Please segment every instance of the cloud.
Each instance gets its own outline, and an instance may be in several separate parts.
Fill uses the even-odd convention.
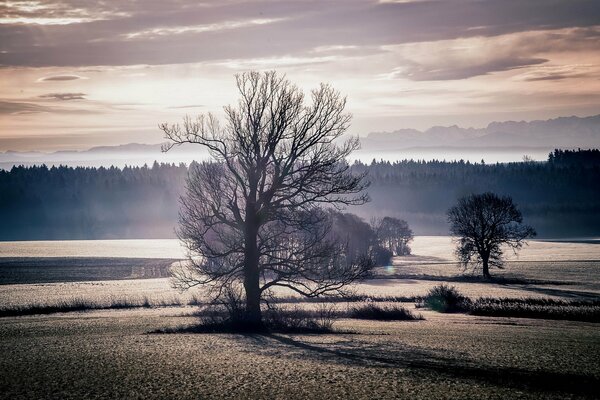
[[[417,81],[454,80],[466,79],[477,76],[486,75],[490,73],[510,70],[543,63],[549,60],[541,58],[517,58],[502,58],[485,61],[470,63],[463,65],[454,65],[442,66],[438,64],[434,65],[422,65],[414,64],[397,70],[392,73],[392,77],[405,77]]]
[[[0,4],[0,25],[32,26],[44,26],[77,24],[109,19],[119,17],[128,16],[126,12],[111,9],[101,2],[89,2],[85,3],[52,1],[11,1]]]
[[[81,76],[75,75],[53,75],[55,76],[51,76],[43,77],[38,79],[38,82],[57,81],[67,81],[83,79],[88,79],[86,78]]]
[[[286,67],[296,67],[327,63],[335,60],[336,56],[326,56],[314,57],[302,56],[294,57],[289,56],[285,57],[276,57],[254,58],[247,58],[228,60],[217,64],[233,69],[241,70],[258,69],[270,69]]]
[[[62,101],[77,100],[84,100],[86,95],[85,93],[50,93],[48,94],[37,96],[44,99],[60,100]]]
[[[0,114],[20,114],[35,113],[46,112],[50,109],[47,107],[32,103],[6,101],[0,100]]]
[[[64,107],[50,106],[29,102],[6,100],[0,100],[0,115],[9,114],[13,115],[24,114],[49,113],[66,114],[96,114],[101,111],[81,108],[68,108]]]
[[[172,106],[167,108],[172,109],[177,109],[194,108],[202,108],[206,106],[202,105],[182,105],[180,106]]]
[[[551,57],[557,54],[589,51],[594,52],[597,41],[600,40],[600,27],[514,33],[490,37],[485,36],[405,44],[393,46],[384,46],[385,49],[397,55],[397,66],[385,77],[393,79],[404,78],[416,81],[457,80],[498,72],[540,65],[549,61]],[[549,79],[546,75],[529,77],[535,79]]]
[[[516,77],[517,80],[533,82],[538,81],[555,81],[576,78],[591,78],[600,76],[600,68],[591,64],[572,64],[568,65],[553,65],[541,66],[533,69]]]
[[[367,47],[474,37],[491,37],[516,32],[597,26],[600,12],[600,2],[592,0],[552,0],[549,6],[548,0],[462,1],[422,1],[376,2],[367,0],[329,1],[300,0],[281,2],[262,0],[201,3],[190,0],[181,0],[175,8],[167,2],[84,2],[74,0],[56,1],[50,0],[34,11],[12,6],[10,13],[16,18],[69,18],[90,18],[94,20],[60,25],[0,24],[0,35],[5,53],[0,53],[0,66],[83,66],[151,64],[156,65],[228,60],[235,59],[297,56],[319,47],[341,46],[347,49],[352,46]]]
[[[122,34],[121,36],[127,39],[151,39],[163,36],[200,33],[207,32],[215,32],[224,30],[244,28],[251,26],[268,24],[285,20],[282,18],[276,18],[274,19],[258,19],[235,21],[226,21],[219,23],[187,26],[165,27],[158,27],[141,31]]]

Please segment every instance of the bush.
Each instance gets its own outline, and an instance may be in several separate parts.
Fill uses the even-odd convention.
[[[454,286],[449,286],[445,284],[441,284],[432,288],[422,301],[422,306],[426,307],[438,312],[447,313],[468,311],[471,303],[470,299],[460,294]]]
[[[338,313],[333,305],[320,304],[316,310],[308,310],[297,307],[290,309],[283,309],[271,308],[265,311],[263,315],[263,321],[268,330],[280,332],[308,332],[321,333],[332,332],[333,321],[338,317]]]
[[[422,314],[416,315],[409,310],[401,306],[396,305],[390,306],[380,306],[372,303],[368,303],[361,306],[350,308],[348,314],[350,318],[362,319],[379,320],[387,321],[396,320],[423,320]]]
[[[319,304],[315,310],[308,310],[295,306],[291,308],[279,308],[271,306],[263,311],[263,325],[258,327],[250,324],[245,320],[244,306],[240,297],[227,295],[222,302],[214,303],[203,308],[197,314],[200,318],[200,324],[189,329],[189,331],[200,332],[229,332],[233,333],[261,331],[265,332],[300,333],[327,333],[332,332],[333,323],[339,314],[333,304]]]

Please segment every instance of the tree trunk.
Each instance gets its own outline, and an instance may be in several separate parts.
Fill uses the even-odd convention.
[[[489,279],[491,279],[491,276],[489,272],[489,256],[484,256],[483,258],[482,256],[483,274],[484,278]]]
[[[258,229],[258,223],[252,215],[246,214],[245,244],[244,265],[244,287],[246,295],[246,322],[250,328],[262,329],[262,315],[260,305],[260,299],[261,297],[259,279],[259,255],[257,243]]]

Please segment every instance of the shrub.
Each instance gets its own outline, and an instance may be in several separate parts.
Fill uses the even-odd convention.
[[[200,318],[200,324],[189,329],[196,332],[229,332],[233,333],[240,332],[296,332],[319,333],[331,332],[333,323],[338,314],[333,304],[318,304],[315,310],[303,309],[296,305],[290,308],[282,308],[276,307],[271,303],[268,308],[263,310],[262,325],[258,326],[251,324],[246,320],[245,303],[242,290],[230,287],[225,289],[218,301],[213,302],[200,309],[197,314]]]
[[[422,305],[435,311],[445,313],[468,311],[471,300],[460,294],[454,286],[449,286],[445,284],[441,284],[432,288],[422,301]]]
[[[259,327],[247,324],[240,313],[232,313],[226,308],[221,305],[212,304],[201,309],[196,315],[200,317],[200,324],[188,328],[164,331],[163,332],[227,333],[260,332],[301,333],[328,333],[333,332],[332,326],[339,314],[333,305],[321,305],[315,310],[307,310],[296,306],[288,309],[271,307],[263,311],[263,325]]]
[[[361,306],[350,308],[348,314],[350,318],[362,319],[379,320],[387,321],[396,320],[423,320],[422,314],[416,315],[409,310],[401,306],[396,305],[390,306],[381,306],[371,303],[367,303]]]
[[[297,306],[291,309],[283,309],[271,308],[265,311],[263,315],[263,320],[266,327],[271,331],[286,332],[317,332],[321,333],[328,332],[332,332],[333,321],[338,317],[338,313],[333,305],[320,304],[316,310],[309,310],[303,309]]]

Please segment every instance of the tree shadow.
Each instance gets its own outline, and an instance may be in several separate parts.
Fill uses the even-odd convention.
[[[574,282],[550,280],[533,279],[529,278],[493,276],[490,278],[486,278],[476,275],[450,275],[446,276],[423,274],[405,274],[397,273],[383,276],[378,276],[368,281],[368,283],[378,285],[392,285],[397,282],[385,282],[387,280],[402,280],[402,283],[417,283],[414,281],[427,281],[457,283],[477,283],[488,284],[511,285],[573,285]],[[377,282],[379,279],[384,282]]]
[[[519,287],[519,289],[523,290],[542,294],[566,298],[577,299],[581,299],[598,300],[600,296],[597,292],[574,290],[551,288],[533,287],[526,286],[524,287]]]
[[[517,368],[494,367],[445,356],[439,352],[429,351],[405,345],[371,344],[348,339],[342,335],[338,341],[327,343],[318,343],[303,341],[286,335],[276,334],[266,334],[264,335],[245,335],[254,345],[251,351],[256,351],[256,347],[265,353],[287,351],[291,357],[305,358],[312,357],[323,361],[369,367],[401,368],[417,375],[431,374],[454,378],[465,379],[497,386],[540,392],[564,393],[595,397],[600,383],[600,377],[548,371],[535,371]],[[301,351],[289,353],[290,349]]]

